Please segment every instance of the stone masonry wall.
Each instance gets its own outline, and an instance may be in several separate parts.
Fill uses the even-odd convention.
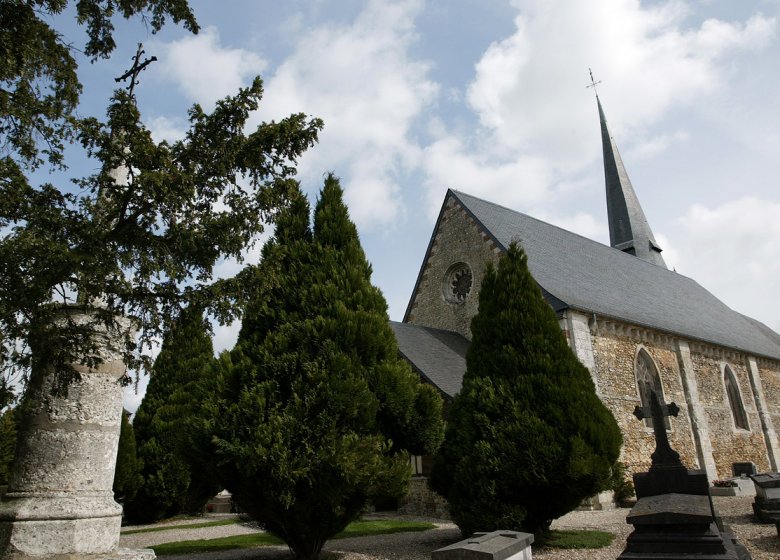
[[[683,463],[689,468],[705,468],[700,463],[689,412],[690,401],[684,389],[674,337],[661,332],[612,321],[598,320],[591,330],[596,383],[600,397],[615,415],[624,437],[621,459],[631,473],[646,470],[650,465],[650,456],[655,446],[652,430],[633,417],[633,409],[641,403],[634,371],[636,356],[640,348],[644,348],[652,358],[658,370],[666,402],[675,401],[681,408],[678,417],[671,420],[670,444],[680,453]],[[700,407],[704,412],[706,424],[698,427],[701,436],[708,439],[716,472],[710,473],[711,477],[731,478],[733,462],[754,462],[759,472],[771,470],[760,417],[749,378],[746,355],[702,344],[692,344],[690,354]],[[761,360],[760,374],[770,415],[775,426],[780,422],[780,364]],[[723,380],[723,368],[726,363],[730,367],[738,383],[750,430],[743,430],[735,427]]]
[[[702,406],[706,412],[714,460],[716,465],[718,478],[730,478],[732,474],[732,463],[752,461],[760,473],[769,470],[768,458],[759,416],[748,375],[746,358],[742,355],[734,353],[724,353],[703,345],[695,345],[691,354]],[[743,406],[747,416],[749,429],[736,429],[723,378],[723,368],[727,364],[731,370],[738,384]]]
[[[594,325],[592,342],[597,373],[597,383],[600,397],[616,418],[624,438],[620,460],[626,464],[628,472],[633,473],[649,470],[651,462],[651,455],[655,448],[654,432],[632,414],[636,406],[642,406],[633,366],[640,347],[644,348],[654,360],[662,384],[665,401],[680,403],[680,414],[671,420],[670,445],[680,453],[683,463],[689,468],[699,468],[687,407],[683,405],[686,401],[681,381],[677,359],[672,339],[661,334],[619,323],[605,323],[602,319]]]
[[[447,501],[428,487],[427,477],[421,476],[415,476],[411,478],[409,490],[407,494],[401,501],[399,505],[398,511],[403,514],[438,518],[439,519],[449,519],[449,511]]]
[[[775,454],[774,466],[772,470],[780,470],[780,442],[778,442],[778,431],[780,431],[780,362],[764,360],[758,360],[757,363],[760,380],[767,415],[772,428],[771,436],[773,440],[770,444],[774,446]]]
[[[467,338],[471,339],[470,324],[471,320],[478,310],[478,296],[487,262],[496,263],[501,250],[485,232],[481,231],[474,220],[460,205],[453,196],[449,196],[445,203],[436,233],[407,319],[409,323],[459,332]],[[464,301],[456,303],[448,300],[446,296],[448,270],[457,263],[466,263],[472,271],[472,282],[470,292]]]

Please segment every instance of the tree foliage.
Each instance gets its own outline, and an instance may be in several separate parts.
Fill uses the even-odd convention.
[[[567,344],[553,309],[547,304],[528,269],[526,255],[516,243],[500,258],[497,269],[489,265],[479,294],[479,311],[471,323],[473,340],[467,355],[467,370],[460,393],[454,399],[444,441],[435,461],[430,485],[449,501],[451,514],[465,536],[480,531],[524,529],[536,533],[547,531],[552,520],[574,509],[584,499],[607,487],[622,441],[616,421],[597,396],[588,370],[580,363]]]
[[[184,140],[156,143],[142,121],[133,96],[122,90],[115,91],[104,120],[72,117],[80,89],[70,48],[49,25],[47,16],[61,12],[69,3],[65,0],[0,1],[0,144],[7,153],[0,160],[0,331],[3,368],[28,371],[53,366],[63,386],[76,374],[70,363],[91,365],[100,360],[94,332],[123,316],[135,317],[140,340],[127,333],[122,355],[131,369],[150,366],[142,350],[163,333],[165,321],[193,302],[223,321],[234,317],[241,303],[240,281],[212,282],[215,262],[224,257],[242,258],[242,251],[286,203],[297,158],[316,141],[322,122],[299,114],[244,132],[249,115],[258,108],[263,93],[261,79],[218,103],[210,114],[195,105],[189,111],[189,129]],[[168,16],[193,30],[198,29],[185,0],[80,0],[75,3],[78,21],[87,27],[86,54],[95,57],[107,56],[114,48],[111,16],[143,15],[156,31]],[[53,164],[62,163],[62,142],[76,141],[97,163],[94,175],[74,180],[74,186],[33,185],[24,169],[41,163],[39,147]],[[98,302],[93,323],[74,320],[75,307]]]
[[[52,18],[64,12],[69,4],[74,4],[76,21],[86,28],[87,40],[82,52],[93,60],[108,57],[115,49],[113,17],[119,15],[126,19],[139,16],[149,23],[153,32],[159,31],[168,17],[196,33],[199,28],[186,0],[49,0],[7,0],[0,3],[0,135],[3,139],[2,150],[6,152],[3,164],[14,169],[18,163],[34,168],[43,163],[42,155],[51,164],[62,165],[64,144],[75,138],[80,122],[74,115],[82,89],[78,76],[74,48],[51,24]]]
[[[0,485],[8,485],[10,480],[12,466],[16,455],[16,448],[18,436],[18,419],[17,414],[14,408],[7,408],[0,417]]]
[[[423,385],[398,355],[381,292],[370,283],[371,268],[364,256],[355,227],[349,219],[337,179],[329,175],[316,207],[313,230],[309,224],[309,204],[300,192],[288,210],[278,217],[275,238],[264,247],[262,263],[253,271],[257,282],[235,349],[224,359],[216,431],[217,457],[222,478],[238,504],[289,545],[297,558],[316,558],[325,541],[355,519],[370,498],[403,495],[410,475],[408,453],[432,453],[442,438],[441,401],[432,387]]]
[[[213,387],[213,348],[201,311],[196,308],[188,308],[168,332],[152,369],[152,375],[144,398],[136,413],[133,423],[139,458],[142,462],[142,484],[134,498],[125,502],[125,516],[133,522],[146,523],[183,512],[200,513],[206,502],[220,490],[209,466],[210,457],[193,453],[193,447],[200,450],[205,428],[200,404]]]
[[[143,464],[137,456],[136,440],[132,424],[129,420],[130,412],[123,410],[121,424],[116,465],[113,484],[114,499],[120,503],[125,503],[133,499],[142,483],[141,468]]]

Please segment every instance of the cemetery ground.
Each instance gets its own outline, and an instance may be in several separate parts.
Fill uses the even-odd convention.
[[[429,560],[432,551],[461,540],[461,536],[455,524],[436,519],[402,516],[391,513],[366,515],[364,519],[419,521],[434,523],[435,529],[339,539],[330,541],[324,546],[329,558],[341,560]],[[591,529],[609,532],[615,537],[610,545],[597,549],[567,549],[533,546],[533,556],[537,559],[560,560],[614,560],[623,550],[626,538],[633,528],[625,522],[629,510],[624,508],[606,511],[575,511],[555,521],[551,528],[561,530]],[[157,528],[169,527],[165,530],[132,532],[149,527],[124,527],[120,546],[133,548],[157,546],[162,543],[177,541],[220,538],[235,535],[257,534],[259,528],[243,522],[201,527],[196,526],[208,522],[236,518],[229,516],[210,515],[203,518],[159,523],[150,527]],[[773,524],[759,524],[754,521],[751,505],[752,497],[713,497],[714,503],[725,524],[732,526],[738,540],[747,547],[754,560],[780,560],[780,538]],[[253,548],[178,555],[157,554],[162,558],[173,560],[183,558],[198,560],[242,560],[246,559],[283,560],[290,558],[286,547],[277,545]],[[184,528],[187,524],[198,528]]]

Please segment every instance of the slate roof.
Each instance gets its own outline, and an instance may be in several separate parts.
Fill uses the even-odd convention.
[[[460,391],[462,381],[466,368],[465,356],[470,342],[459,333],[392,321],[390,325],[395,334],[401,355],[412,364],[417,373],[440,390],[447,396],[451,398]]]
[[[780,359],[780,336],[765,325],[732,310],[692,279],[618,250],[518,212],[451,189],[447,196],[454,196],[500,247],[506,249],[513,240],[520,240],[527,254],[530,272],[558,309],[564,306],[675,334],[688,339],[704,341],[759,356]]]

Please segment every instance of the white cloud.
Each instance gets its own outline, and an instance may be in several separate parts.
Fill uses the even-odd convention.
[[[530,179],[526,169],[511,188],[525,192],[495,194],[500,187],[485,188],[493,199],[504,204],[537,200],[561,180],[576,173],[600,157],[601,148],[597,133],[597,114],[592,94],[585,90],[588,66],[594,66],[595,79],[601,79],[601,97],[618,137],[627,138],[621,145],[633,148],[628,139],[645,135],[645,129],[656,122],[671,106],[691,105],[726,79],[728,59],[740,51],[761,49],[775,36],[776,20],[755,14],[745,22],[731,22],[709,19],[697,26],[689,24],[685,3],[673,1],[648,5],[635,0],[606,0],[598,2],[573,2],[562,0],[514,0],[517,11],[514,34],[491,44],[475,67],[475,76],[467,91],[468,103],[480,122],[480,129],[468,138],[461,138],[457,143],[468,148],[446,150],[447,157],[427,162],[428,188],[441,190],[440,181],[458,168],[477,168],[482,178],[474,183],[488,184],[512,166],[506,162],[533,161]],[[685,129],[671,136],[651,138],[635,149],[646,158],[665,149],[672,142],[685,140]],[[448,147],[456,147],[452,131],[444,131]],[[444,150],[439,144],[428,150],[426,157]],[[439,193],[428,198],[440,201]]]
[[[157,142],[166,141],[170,143],[183,139],[185,137],[187,130],[184,123],[178,119],[174,119],[163,116],[159,116],[152,119],[146,124],[152,135],[153,139]]]
[[[174,81],[179,89],[192,101],[209,108],[218,100],[228,95],[236,94],[239,88],[248,86],[254,77],[260,74],[267,66],[266,61],[256,54],[241,48],[233,48],[222,46],[217,28],[209,27],[194,36],[187,36],[164,46],[162,61],[158,71],[167,79]]]
[[[353,218],[361,229],[381,228],[397,219],[402,209],[397,174],[419,165],[420,149],[410,130],[413,123],[436,98],[438,86],[427,78],[429,65],[409,57],[408,51],[416,40],[414,19],[422,6],[421,1],[386,2],[374,0],[348,25],[325,23],[303,35],[294,53],[284,61],[267,81],[267,94],[261,110],[262,119],[277,119],[293,112],[303,112],[323,118],[325,125],[318,146],[306,153],[299,168],[304,179],[320,181],[323,173],[331,170],[344,178],[345,195]]]
[[[777,313],[777,307],[767,304],[777,299],[777,282],[772,280],[780,277],[780,259],[778,255],[780,240],[780,202],[752,197],[745,197],[711,208],[701,205],[692,206],[677,222],[683,229],[682,244],[678,249],[680,256],[677,271],[696,279],[735,310],[763,321],[780,333],[780,317]]]
[[[218,355],[224,350],[230,350],[235,346],[241,326],[241,321],[238,320],[226,325],[222,325],[214,324],[213,327],[214,334],[213,339],[213,343],[215,354]]]

